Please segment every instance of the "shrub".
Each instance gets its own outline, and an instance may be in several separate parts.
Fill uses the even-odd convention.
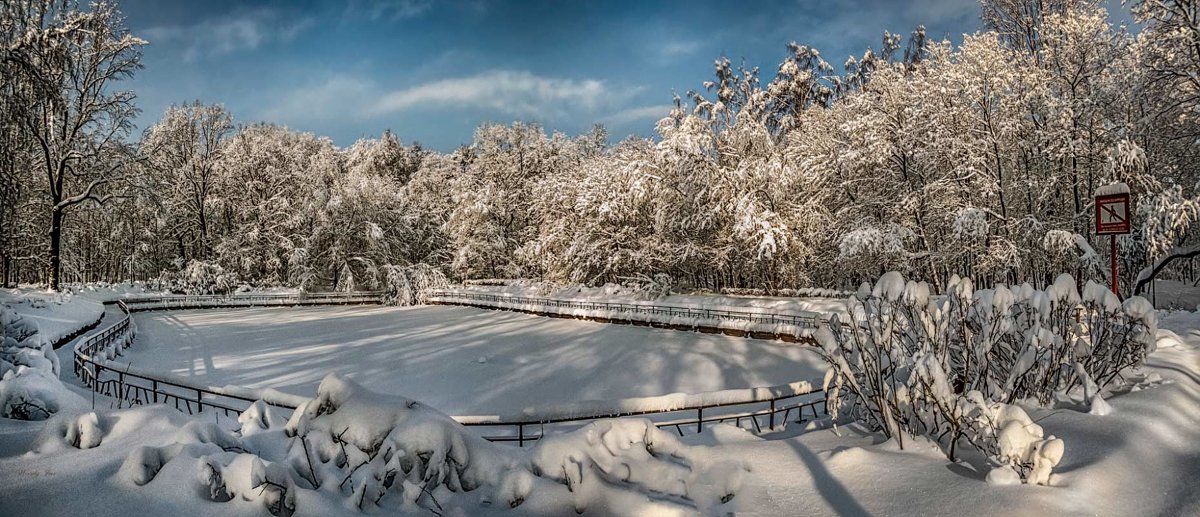
[[[383,297],[384,304],[405,306],[418,304],[424,302],[424,293],[431,289],[449,288],[449,283],[445,275],[437,268],[422,263],[410,266],[403,266],[387,265],[383,267],[385,274],[385,293]]]
[[[1063,274],[1044,292],[1027,285],[976,290],[969,279],[952,278],[946,294],[934,298],[924,282],[905,281],[898,272],[884,274],[872,289],[865,284],[848,302],[849,322],[843,326],[836,316],[817,335],[825,359],[833,366],[826,377],[831,415],[852,410],[858,420],[903,445],[903,434],[926,436],[945,446],[952,461],[960,439],[988,455],[999,467],[1012,469],[1025,482],[1045,483],[1062,450],[1061,441],[1048,437],[1014,403],[1020,401],[1048,404],[1057,396],[1080,392],[1096,413],[1108,411],[1100,392],[1120,379],[1121,373],[1140,364],[1153,349],[1157,323],[1151,305],[1139,296],[1122,303],[1104,287],[1089,281],[1081,297],[1071,276]]]
[[[231,272],[226,272],[219,264],[196,260],[191,260],[178,271],[163,271],[158,280],[163,289],[176,293],[192,295],[201,294],[223,294],[228,293],[239,286],[238,274]]]

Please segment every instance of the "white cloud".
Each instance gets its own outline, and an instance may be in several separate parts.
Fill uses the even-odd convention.
[[[637,121],[648,120],[652,120],[656,121],[669,115],[674,106],[673,104],[662,104],[660,105],[654,105],[628,108],[607,116],[602,119],[603,122],[610,125],[619,125]]]
[[[260,115],[263,120],[294,125],[324,122],[342,118],[358,121],[368,118],[366,104],[380,95],[380,90],[374,82],[350,76],[336,76],[324,81],[293,90],[279,97],[279,101],[262,111]]]
[[[459,111],[485,110],[517,118],[557,122],[582,120],[619,123],[665,115],[670,111],[670,105],[623,109],[641,87],[613,87],[604,81],[595,79],[571,79],[544,77],[525,71],[497,70],[459,78],[438,80],[399,90],[388,90],[372,79],[350,74],[328,77],[275,96],[278,100],[256,114],[264,119],[292,125],[313,125],[347,120],[359,123],[414,110]],[[604,117],[604,113],[617,113]]]
[[[315,24],[313,17],[297,17],[269,9],[261,9],[223,18],[203,21],[192,25],[180,26],[160,26],[147,29],[138,34],[154,44],[172,44],[180,46],[183,60],[192,61],[202,57],[213,57],[242,51],[253,50],[270,43],[291,41],[299,34]]]
[[[568,79],[539,76],[526,71],[495,70],[465,77],[439,80],[387,93],[373,106],[372,112],[380,115],[424,107],[483,108],[518,117],[556,118],[579,113],[594,113],[621,104],[641,88],[617,88],[595,79]]]
[[[687,56],[695,53],[700,47],[700,43],[696,41],[673,41],[665,44],[660,50],[661,58],[668,59]]]
[[[433,5],[432,0],[351,0],[350,9],[364,15],[372,21],[397,21],[417,17],[428,11]]]

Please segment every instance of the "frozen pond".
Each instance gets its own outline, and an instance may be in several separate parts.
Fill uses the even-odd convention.
[[[717,335],[542,317],[520,313],[448,306],[393,307],[355,306],[200,310],[135,313],[138,334],[134,345],[121,360],[140,368],[169,373],[203,384],[270,388],[311,397],[323,375],[339,371],[376,391],[413,397],[450,414],[482,414],[507,413],[537,405],[771,385],[805,379],[820,380],[825,368],[817,354],[804,345]]]

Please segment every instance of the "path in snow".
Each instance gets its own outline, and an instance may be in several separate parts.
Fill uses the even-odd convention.
[[[329,372],[340,372],[378,391],[414,397],[450,414],[507,414],[527,407],[570,402],[772,385],[804,379],[819,379],[825,370],[819,356],[806,346],[728,336],[550,318],[510,312],[446,306],[398,307],[345,307],[259,308],[135,313],[138,332],[134,345],[122,359],[139,368],[171,373],[203,384],[269,388],[312,397],[321,378]]]

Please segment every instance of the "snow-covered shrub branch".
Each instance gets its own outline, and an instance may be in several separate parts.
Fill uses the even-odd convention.
[[[383,297],[384,304],[405,306],[423,303],[425,294],[428,290],[448,288],[449,283],[445,275],[438,269],[425,264],[417,264],[410,266],[403,266],[387,265],[382,268],[385,275],[385,293]]]
[[[347,505],[367,512],[405,510],[442,514],[469,513],[482,506],[540,514],[585,513],[676,515],[713,512],[736,495],[746,468],[739,462],[713,462],[646,420],[600,420],[572,433],[544,437],[531,450],[493,444],[472,433],[452,419],[414,400],[373,393],[342,377],[331,375],[322,380],[317,397],[299,406],[287,420],[274,408],[258,401],[239,417],[240,430],[231,434],[212,423],[192,420],[180,425],[168,446],[141,446],[128,453],[118,477],[137,486],[192,486],[211,501],[256,506],[275,515],[321,512],[321,504]],[[125,414],[89,414],[59,421],[47,440],[59,447],[103,447],[115,440],[113,422]],[[128,413],[154,411],[145,407]]]
[[[644,274],[622,278],[622,284],[641,296],[650,299],[654,299],[669,295],[675,285],[675,281],[670,275],[663,273],[657,273],[652,276]]]
[[[223,294],[231,292],[239,286],[239,276],[233,272],[227,272],[220,264],[199,260],[192,260],[177,271],[165,271],[158,277],[158,283],[163,290],[175,293],[192,295],[207,294]]]
[[[1109,411],[1101,393],[1119,381],[1122,373],[1141,364],[1155,345],[1156,317],[1148,301],[1136,296],[1122,303],[1103,286],[1088,281],[1081,294],[1070,275],[1063,274],[1043,292],[1027,285],[975,290],[970,279],[951,278],[946,294],[933,297],[926,283],[907,281],[897,272],[883,275],[871,289],[866,284],[848,302],[849,318],[844,326],[835,315],[829,326],[816,334],[825,358],[832,366],[826,378],[831,415],[853,413],[858,419],[903,444],[904,435],[925,435],[945,445],[952,459],[961,440],[988,454],[998,465],[1007,465],[1028,482],[1045,482],[1049,469],[1043,461],[1061,454],[1061,444],[1053,446],[1015,403],[1049,404],[1060,398],[1081,396],[1095,414]],[[1013,452],[1013,440],[1025,445]]]

